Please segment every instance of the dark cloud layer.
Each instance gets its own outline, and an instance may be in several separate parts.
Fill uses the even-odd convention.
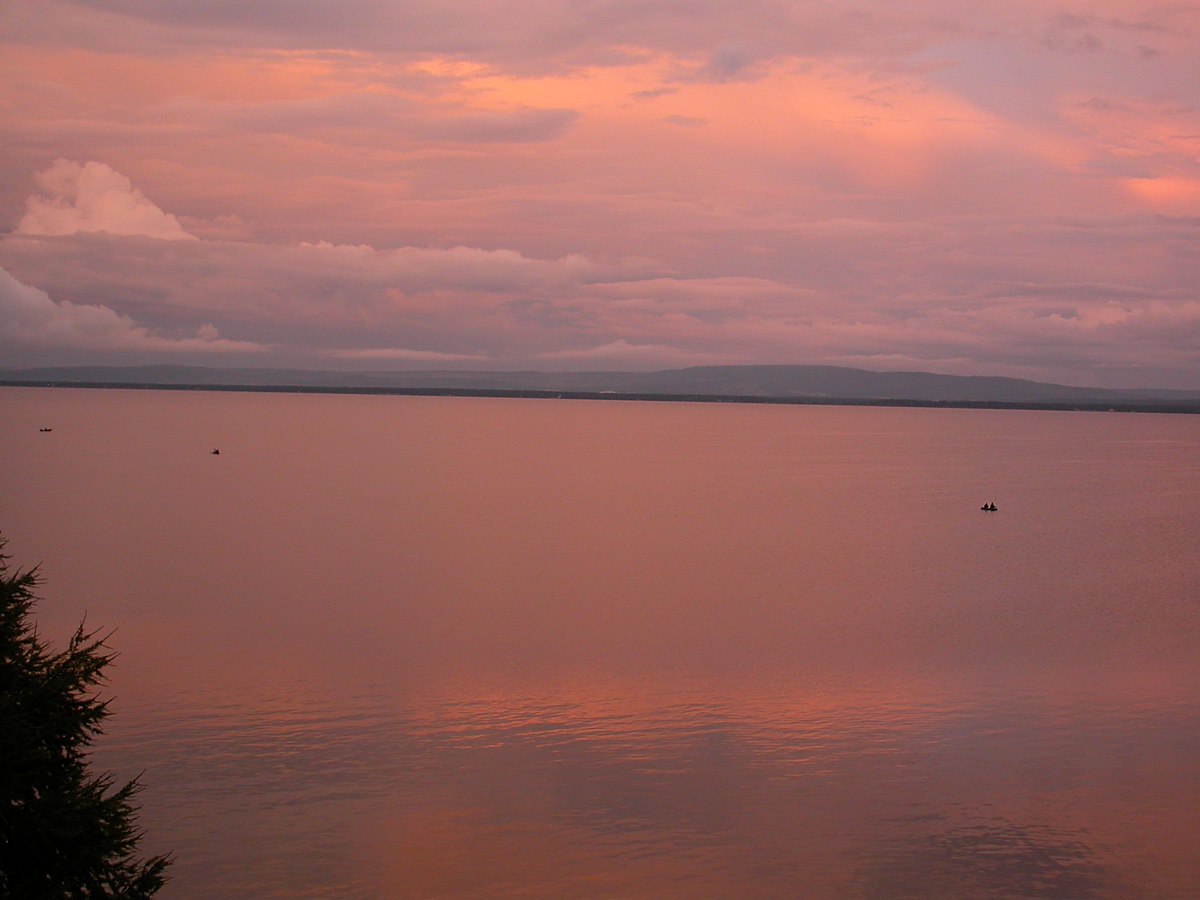
[[[1036,260],[1024,273],[1000,272],[992,259],[1015,256],[1032,239],[1048,250],[1094,236],[1095,223],[1042,223],[1035,231],[980,235],[991,243],[980,247],[949,226],[935,239],[924,236],[930,255],[918,262],[897,251],[895,229],[858,228],[852,241],[860,268],[851,274],[845,229],[809,236],[809,254],[847,257],[840,263],[782,280],[764,277],[689,277],[615,264],[603,265],[580,255],[538,260],[510,250],[403,248],[388,250],[328,243],[287,245],[231,241],[176,241],[98,234],[61,237],[13,236],[0,243],[0,260],[19,278],[71,303],[94,302],[163,333],[210,325],[253,342],[241,349],[269,360],[297,363],[324,358],[373,363],[404,360],[419,364],[459,359],[467,367],[654,367],[687,363],[816,361],[961,372],[980,370],[1063,378],[1080,383],[1188,383],[1169,373],[1190,371],[1200,342],[1200,301],[1175,287],[1153,288],[1131,280],[1070,280],[1071,266],[1059,265],[1056,274]],[[1192,225],[1132,223],[1106,237],[1113,255],[1192,238]],[[930,279],[925,267],[936,266],[941,280]]]

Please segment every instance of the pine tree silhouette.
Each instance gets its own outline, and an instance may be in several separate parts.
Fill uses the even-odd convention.
[[[137,807],[133,800],[140,787],[136,779],[115,788],[112,774],[89,772],[88,743],[101,732],[109,703],[96,695],[113,655],[104,638],[80,625],[63,651],[55,652],[41,640],[30,618],[39,579],[37,570],[9,572],[8,557],[0,551],[0,898],[139,898],[152,896],[164,884],[169,857],[136,858],[137,845],[142,835],[136,821]]]

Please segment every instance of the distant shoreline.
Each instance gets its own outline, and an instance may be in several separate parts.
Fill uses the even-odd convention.
[[[141,383],[82,381],[40,381],[0,379],[0,387],[101,389],[321,394],[344,395],[377,395],[527,399],[599,400],[708,403],[981,409],[1187,414],[1200,414],[1200,402],[1076,401],[929,400],[894,398],[855,398],[687,393],[655,393],[641,392],[475,388],[335,386]]]

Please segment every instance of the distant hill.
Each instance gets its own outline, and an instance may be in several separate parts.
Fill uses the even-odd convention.
[[[0,384],[14,384],[326,390],[346,391],[461,392],[606,395],[611,394],[655,398],[723,399],[738,398],[789,401],[882,403],[1117,406],[1121,407],[1196,406],[1200,410],[1200,391],[1083,388],[1004,377],[943,375],[910,371],[876,372],[846,367],[795,365],[705,366],[647,372],[512,372],[422,371],[362,372],[157,365],[108,367],[102,366],[33,368],[0,370]]]

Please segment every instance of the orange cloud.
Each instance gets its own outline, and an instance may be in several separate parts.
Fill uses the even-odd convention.
[[[1196,157],[1195,14],[1115,2],[1068,15],[1040,0],[1002,9],[941,2],[844,14],[827,6],[756,1],[753,8],[639,6],[613,18],[561,3],[504,8],[365,3],[353,17],[318,8],[286,20],[261,5],[124,4],[119,12],[50,0],[14,0],[0,8],[6,36],[0,69],[6,87],[0,122],[9,152],[0,168],[0,213],[12,235],[0,243],[0,260],[19,278],[66,300],[100,304],[155,329],[207,321],[248,341],[274,344],[273,328],[305,353],[436,361],[440,355],[513,361],[621,358],[646,365],[678,359],[923,359],[936,366],[1065,366],[1104,355],[1187,364],[1165,334],[1151,351],[1145,328],[1081,329],[1082,311],[1103,307],[1114,284],[1133,311],[1158,301],[1175,308],[1196,298],[1188,248],[1200,194]],[[56,158],[101,161],[113,174],[95,202],[57,188],[30,195],[30,173],[46,172]],[[1055,344],[1037,364],[1017,343],[1037,332]],[[323,342],[302,316],[342,331]],[[139,244],[132,236],[203,238]],[[1013,325],[1005,346],[989,328]]]

